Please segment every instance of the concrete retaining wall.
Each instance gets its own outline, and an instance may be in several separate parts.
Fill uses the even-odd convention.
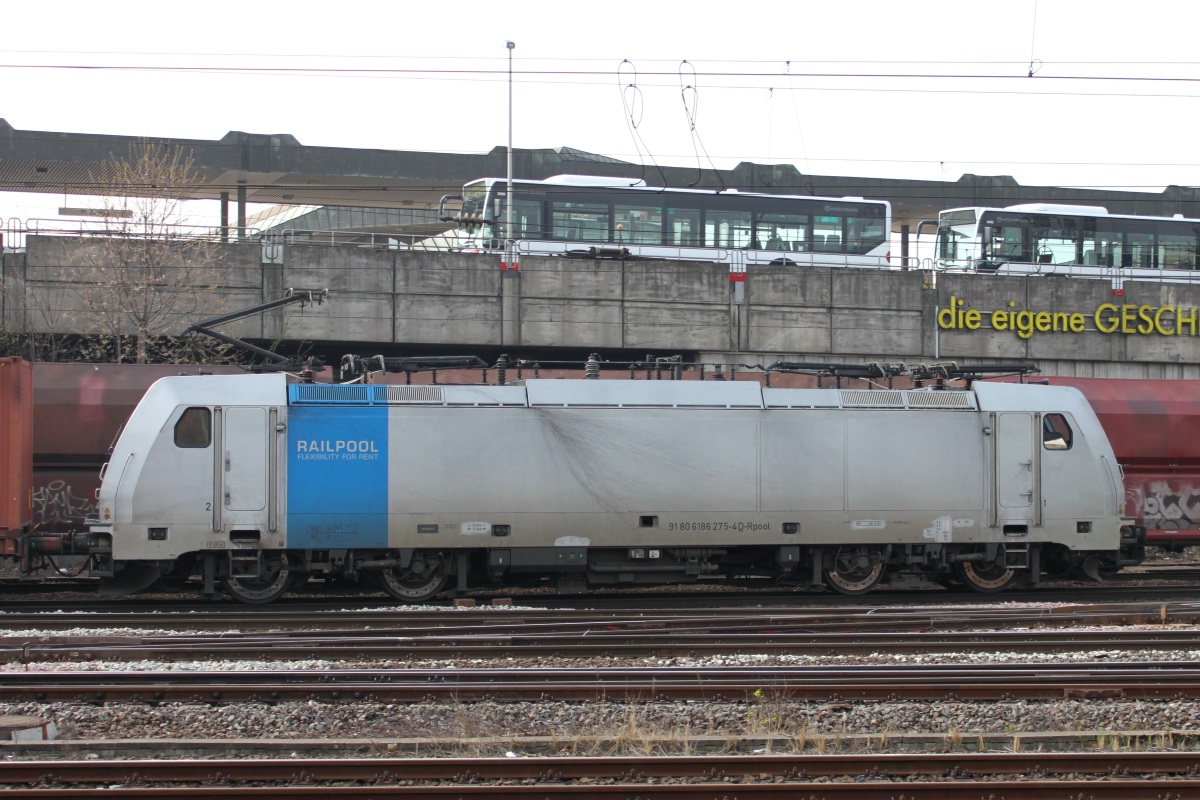
[[[330,290],[330,302],[301,310],[289,307],[227,327],[232,336],[270,339],[335,340],[373,346],[498,346],[544,350],[556,348],[697,353],[738,363],[764,363],[781,359],[923,361],[1032,361],[1057,374],[1200,378],[1200,322],[1192,323],[1200,303],[1200,283],[1127,283],[1118,296],[1109,281],[1045,277],[1026,278],[891,271],[781,267],[751,269],[739,289],[721,264],[548,258],[525,258],[519,272],[501,271],[498,256],[376,250],[351,247],[289,246],[266,257],[258,243],[218,244],[221,279],[203,308],[176,316],[173,333],[202,318],[279,297],[286,288]],[[30,236],[26,253],[4,254],[0,319],[7,330],[90,329],[83,286],[96,278],[78,265],[88,240]]]

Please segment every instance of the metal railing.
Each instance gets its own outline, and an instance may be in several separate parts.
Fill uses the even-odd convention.
[[[996,266],[980,266],[984,263],[972,258],[964,263],[949,262],[939,259],[927,259],[938,272],[953,274],[974,274],[1012,276],[1050,276],[1094,280],[1107,280],[1115,282],[1133,281],[1155,283],[1200,283],[1200,270],[1130,267],[1113,267],[1073,263],[1065,264],[1021,262],[1002,262]]]
[[[891,257],[809,251],[752,250],[737,248],[704,248],[654,245],[653,255],[629,257],[666,261],[700,261],[732,265],[742,272],[747,267],[781,266],[845,268],[891,271],[934,270],[936,265],[928,258],[891,256]],[[344,246],[396,251],[486,254],[503,255],[503,248],[482,248],[475,239],[468,244],[455,241],[454,237],[443,234],[433,236],[417,234],[285,229],[261,234],[259,240],[281,245]],[[621,258],[629,246],[618,243],[547,242],[539,240],[516,240],[516,252],[520,258],[542,256]]]
[[[18,218],[10,218],[4,222],[2,230],[5,250],[25,250],[28,236],[49,236],[123,238],[143,240],[230,242],[240,240],[249,240],[262,235],[257,229],[248,227],[217,226],[186,223],[156,222],[145,224],[127,220],[118,221],[104,220],[70,220],[39,218],[31,218],[23,221]]]

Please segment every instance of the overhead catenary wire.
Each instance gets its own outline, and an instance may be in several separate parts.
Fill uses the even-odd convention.
[[[1038,0],[1033,0],[1033,8],[1031,30],[1030,58],[1027,77],[1032,77],[1040,71],[1042,64],[1041,60],[1035,58],[1036,50],[1037,16],[1038,4]]]
[[[817,108],[837,102],[828,93],[846,93],[846,104],[890,106],[945,97],[944,108],[951,109],[967,94],[1041,98],[1039,108],[1048,112],[1058,97],[1128,97],[1145,109],[1160,96],[1173,99],[1195,97],[1198,59],[1054,60],[1037,75],[1038,81],[1010,82],[1026,76],[1037,54],[1049,58],[1059,53],[1044,50],[1055,40],[1050,4],[1044,10],[1033,0],[1031,19],[1026,9],[1012,23],[1016,42],[1029,35],[1029,60],[1023,60],[1020,48],[1008,53],[1013,59],[973,59],[976,49],[958,51],[967,58],[813,58],[819,51],[794,38],[786,40],[779,50],[754,52],[786,56],[790,49],[798,56],[786,61],[787,87],[779,85],[779,56],[759,58],[721,58],[690,61],[706,89],[706,135],[713,160],[726,167],[730,158],[760,163],[760,157],[741,151],[748,141],[714,139],[719,132],[713,123],[747,99],[746,91],[766,88],[788,91],[798,117],[799,102],[804,101],[811,135],[816,133],[815,124],[825,125]],[[51,83],[68,79],[84,87],[108,80],[115,85],[141,80],[142,68],[171,71],[158,82],[176,81],[185,94],[202,85],[227,85],[245,73],[277,91],[287,91],[311,77],[343,82],[324,86],[338,92],[347,81],[362,80],[429,82],[432,91],[488,94],[496,83],[505,80],[503,56],[475,56],[468,47],[450,47],[428,56],[399,56],[379,46],[375,52],[314,52],[324,47],[304,51],[294,40],[278,39],[269,43],[258,39],[224,53],[196,52],[208,46],[166,50],[153,47],[152,40],[94,42],[101,47],[11,47],[0,50],[1,69],[43,70],[39,73],[1,74],[31,85],[44,79]],[[999,160],[985,156],[1007,154],[1003,149],[978,147],[929,148],[938,158],[862,158],[858,154],[879,154],[889,137],[881,137],[880,148],[851,143],[817,143],[821,158],[811,158],[802,132],[798,146],[784,147],[776,131],[768,148],[768,160],[802,160],[804,175],[823,164],[849,165],[850,175],[873,164],[928,164],[943,160],[966,172],[985,173],[978,165],[992,163],[1005,172],[1038,162],[1016,159]],[[604,86],[608,93],[614,59],[568,57],[580,50],[574,45],[565,57],[529,57],[527,74],[519,80],[540,86]],[[638,59],[638,92],[653,105],[658,86],[668,87],[676,82],[677,58]],[[1087,184],[1107,187],[1198,183],[1186,175],[1157,177],[1147,170],[1147,175],[1118,175],[1135,180],[1087,180]],[[655,141],[654,162],[672,163],[650,120],[637,131],[643,142]],[[832,54],[887,54],[887,49],[841,49]],[[94,74],[47,75],[47,69],[91,69]],[[367,146],[391,147],[396,139],[377,135]],[[919,56],[938,51],[905,49],[892,52]],[[1122,102],[1122,117],[1142,117]],[[1062,167],[1071,163],[1061,158],[1039,162]],[[294,125],[301,140],[310,136],[303,125]],[[1149,54],[1157,56],[1183,52],[1163,48]],[[1178,83],[1153,85],[1144,81],[1167,79]],[[209,81],[207,70],[219,70],[223,74]],[[1023,186],[1049,183],[1029,181],[1017,174]],[[921,154],[925,150],[915,148],[896,155]],[[1102,158],[1088,165],[1113,166]],[[635,141],[633,148],[640,163],[642,150]],[[394,84],[399,92],[410,91],[407,84]],[[667,148],[679,152],[682,141]],[[592,151],[608,155],[606,146]],[[1167,163],[1172,170],[1187,165]],[[354,196],[370,190],[354,188]],[[816,185],[804,189],[817,195]],[[874,120],[885,124],[882,112]],[[247,130],[236,123],[227,128]],[[878,93],[897,93],[895,99]],[[1093,77],[1106,83],[1086,82]],[[900,169],[879,171],[903,173]],[[947,176],[957,178],[957,169]]]
[[[703,178],[703,169],[700,157],[702,151],[721,184],[722,191],[725,187],[724,180],[716,168],[706,150],[697,128],[699,92],[697,74],[694,68],[685,60],[680,63],[678,73],[684,110],[688,123],[688,128],[697,163],[697,178],[688,186],[693,187],[698,185]],[[692,83],[684,83],[689,74]]]
[[[332,53],[296,52],[260,52],[238,51],[222,52],[184,51],[23,48],[0,48],[0,55],[141,56],[161,56],[198,58],[300,58],[308,60],[339,59],[359,59],[422,62],[472,61],[490,63],[506,63],[506,57],[450,54],[397,56],[394,52],[375,53],[357,52]],[[840,59],[832,58],[793,58],[791,63],[802,64],[902,65],[955,65],[1024,67],[1025,62],[1006,59],[912,59],[890,58],[883,59],[857,58]],[[1200,66],[1200,60],[1185,59],[1123,60],[1106,59],[1102,60],[1072,59],[1055,61],[1059,64],[1077,66]],[[525,57],[525,62],[578,63],[611,64],[611,57],[535,56]],[[717,64],[764,65],[779,63],[776,58],[713,58],[704,61]],[[664,64],[673,68],[678,58],[646,58],[643,62]]]
[[[786,76],[797,128],[797,136],[800,146],[800,156],[803,163],[802,173],[810,173],[809,160],[804,139],[803,125],[801,119],[797,92],[792,84],[791,75],[791,60],[784,63],[784,72]],[[814,194],[811,178],[806,181],[806,189],[809,194]]]
[[[618,81],[621,91],[621,97],[627,123],[638,159],[642,166],[641,180],[645,181],[646,177],[645,158],[648,157],[658,172],[663,186],[666,186],[666,177],[650,149],[642,137],[640,129],[645,100],[637,83],[637,71],[633,63],[625,58],[618,67]]]
[[[263,75],[340,76],[414,76],[429,79],[439,76],[452,77],[467,76],[507,80],[507,71],[498,67],[431,68],[383,67],[258,66],[245,64],[208,65],[133,64],[56,64],[0,63],[0,69],[10,69],[171,73],[238,73]],[[1028,77],[1028,72],[932,72],[807,71],[792,73],[793,77],[884,80],[888,79],[989,80],[1015,80]],[[1200,76],[1158,75],[1111,75],[1058,73],[1044,76],[1046,80],[1070,81],[1200,83]],[[612,79],[612,70],[594,69],[537,69],[522,70],[523,77],[593,77],[604,80]],[[779,73],[757,70],[701,70],[685,59],[693,78],[777,78]],[[641,71],[641,77],[669,78],[678,75],[677,71]],[[1089,65],[1109,65],[1114,62],[1085,62]],[[987,67],[1010,62],[986,62]],[[1060,66],[1068,62],[1054,62]]]

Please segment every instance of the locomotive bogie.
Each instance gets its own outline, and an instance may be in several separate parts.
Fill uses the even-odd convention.
[[[516,386],[398,386],[287,384],[282,376],[164,378],[146,394],[114,450],[101,487],[95,536],[111,536],[112,585],[138,587],[150,576],[198,576],[206,592],[223,591],[246,603],[269,602],[312,576],[361,580],[412,602],[483,585],[549,584],[567,588],[753,578],[860,593],[898,575],[955,579],[981,592],[1038,580],[1047,564],[1093,572],[1137,562],[1138,534],[1123,523],[1115,460],[1095,416],[1078,391],[1057,387],[977,383],[972,390],[859,391],[770,389],[753,382],[532,380]]]

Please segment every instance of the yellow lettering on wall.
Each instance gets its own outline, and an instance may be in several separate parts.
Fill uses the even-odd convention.
[[[1137,307],[1131,304],[1123,304],[1121,307],[1121,329],[1122,333],[1133,333],[1137,330],[1134,324],[1136,317],[1136,311]]]
[[[1177,312],[1177,328],[1180,335],[1182,335],[1184,330],[1185,325],[1188,326],[1188,335],[1192,336],[1196,336],[1197,330],[1197,308],[1186,309],[1180,308]]]
[[[989,323],[992,330],[1013,332],[1023,339],[1029,339],[1037,332],[1062,332],[1087,333],[1089,314],[1082,312],[1061,312],[1016,310],[1017,302],[1009,302],[1008,307],[986,312],[975,309],[966,309],[963,301],[951,295],[951,306],[937,312],[937,324],[940,329],[979,330]],[[1090,316],[1097,332],[1105,334],[1120,333],[1133,335],[1196,336],[1200,333],[1200,308],[1186,308],[1169,305],[1158,307],[1147,304],[1127,304],[1101,303]]]
[[[1163,322],[1162,318],[1164,314],[1169,314],[1173,316],[1175,310],[1173,306],[1163,306],[1157,310],[1154,316],[1154,326],[1156,331],[1160,334],[1170,336],[1176,333],[1174,326],[1168,328]]]
[[[1119,310],[1114,304],[1108,303],[1104,303],[1097,307],[1094,318],[1097,330],[1103,333],[1113,333],[1119,325],[1119,319],[1115,316]]]
[[[1016,323],[1015,327],[1019,337],[1027,339],[1031,337],[1034,330],[1033,326],[1034,316],[1033,312],[1026,310],[1016,313]]]
[[[1137,326],[1137,331],[1139,334],[1146,335],[1154,332],[1154,322],[1152,313],[1153,307],[1146,305],[1142,305],[1138,307],[1138,314],[1139,322]]]

